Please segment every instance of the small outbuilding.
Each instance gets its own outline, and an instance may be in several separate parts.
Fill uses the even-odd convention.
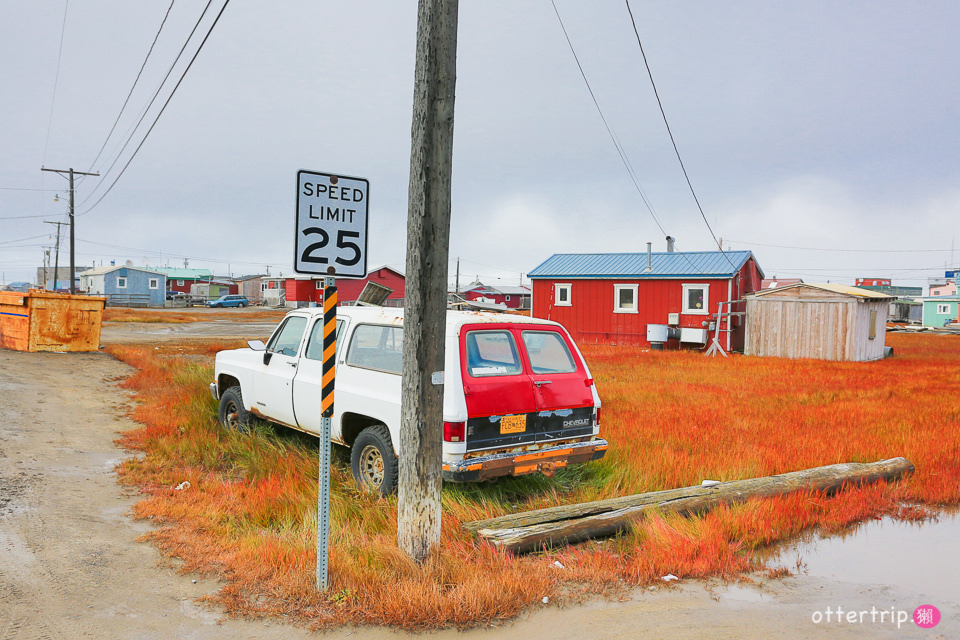
[[[885,354],[885,335],[889,304],[895,298],[886,294],[846,285],[799,283],[783,287],[758,291],[746,296],[746,326],[745,355],[819,359],[841,361],[866,361],[882,359]]]

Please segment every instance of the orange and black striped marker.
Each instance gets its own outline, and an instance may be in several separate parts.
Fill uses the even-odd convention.
[[[336,286],[324,287],[323,305],[324,305],[322,386],[321,408],[323,417],[332,417],[334,404],[335,369],[336,347],[336,325],[337,291]]]

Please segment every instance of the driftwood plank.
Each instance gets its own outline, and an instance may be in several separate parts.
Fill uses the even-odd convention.
[[[555,545],[614,535],[627,529],[650,509],[687,514],[706,512],[722,504],[732,504],[756,497],[771,497],[807,490],[832,493],[844,486],[895,480],[914,472],[914,465],[904,458],[900,457],[871,463],[843,463],[765,477],[653,492],[588,503],[555,507],[505,516],[486,520],[463,523],[462,527],[493,543],[499,548],[521,553]]]

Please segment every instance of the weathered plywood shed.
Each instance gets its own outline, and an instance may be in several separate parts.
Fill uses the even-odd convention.
[[[31,289],[28,293],[10,292],[0,292],[0,347],[20,351],[95,351],[99,349],[103,309],[107,297],[63,294]]]
[[[799,283],[783,287],[755,292],[746,297],[746,320],[745,355],[803,358],[843,361],[866,361],[882,359],[884,355],[886,323],[889,304],[895,298],[885,294],[845,285]]]

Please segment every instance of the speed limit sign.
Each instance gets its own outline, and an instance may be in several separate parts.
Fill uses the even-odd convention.
[[[363,278],[367,273],[367,233],[369,186],[367,179],[303,170],[299,170],[298,177],[294,271],[298,273]]]

